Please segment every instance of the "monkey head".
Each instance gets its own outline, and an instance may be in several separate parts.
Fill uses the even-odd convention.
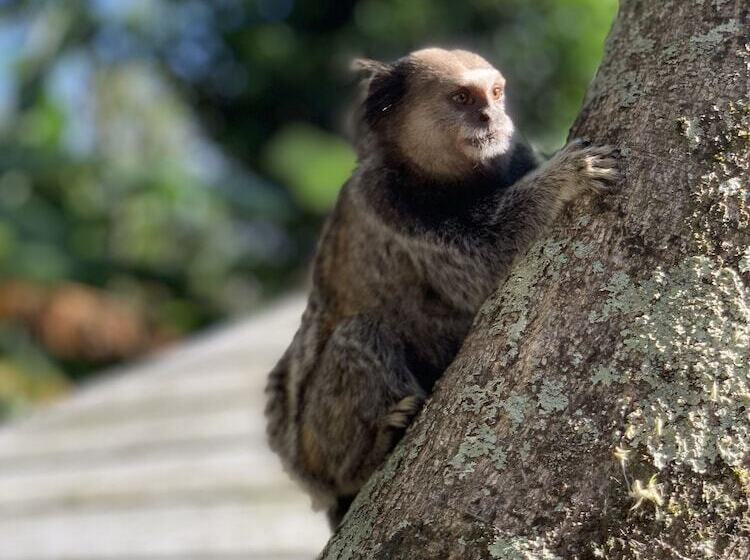
[[[504,94],[505,80],[499,71],[479,55],[467,51],[430,48],[414,52],[390,64],[367,60],[355,60],[355,67],[368,73],[361,112],[364,123],[383,148],[392,152],[422,173],[437,178],[456,178],[483,167],[510,150],[514,127],[505,109]]]

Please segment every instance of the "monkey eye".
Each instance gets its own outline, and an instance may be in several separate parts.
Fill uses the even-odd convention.
[[[471,103],[472,99],[468,93],[464,91],[460,91],[452,95],[451,99],[458,104],[463,105],[467,105]]]
[[[493,87],[492,92],[492,96],[493,100],[498,100],[502,97],[503,91],[502,87],[498,85],[497,85]]]

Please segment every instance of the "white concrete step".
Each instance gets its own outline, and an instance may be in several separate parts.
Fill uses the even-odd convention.
[[[315,558],[330,535],[323,515],[311,511],[309,498],[292,483],[266,445],[263,390],[267,374],[291,340],[305,303],[300,295],[284,301],[253,318],[210,333],[128,367],[118,368],[65,400],[0,430],[0,560],[237,560],[241,559],[298,560]]]

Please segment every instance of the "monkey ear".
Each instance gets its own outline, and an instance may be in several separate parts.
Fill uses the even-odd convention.
[[[364,73],[365,77],[363,81],[364,97],[362,105],[362,115],[366,123],[373,128],[384,118],[390,115],[394,107],[403,97],[406,91],[406,78],[403,66],[397,63],[389,64],[370,59],[357,59],[352,62],[351,68],[356,71]]]

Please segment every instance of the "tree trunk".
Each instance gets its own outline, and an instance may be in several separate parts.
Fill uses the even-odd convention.
[[[626,181],[621,193],[578,202],[568,210],[551,232],[516,263],[511,276],[484,305],[464,346],[404,441],[358,496],[349,515],[322,555],[325,559],[373,558],[392,559],[749,558],[750,550],[750,120],[750,4],[748,0],[624,0],[607,43],[605,58],[571,135],[620,146],[625,156]]]

